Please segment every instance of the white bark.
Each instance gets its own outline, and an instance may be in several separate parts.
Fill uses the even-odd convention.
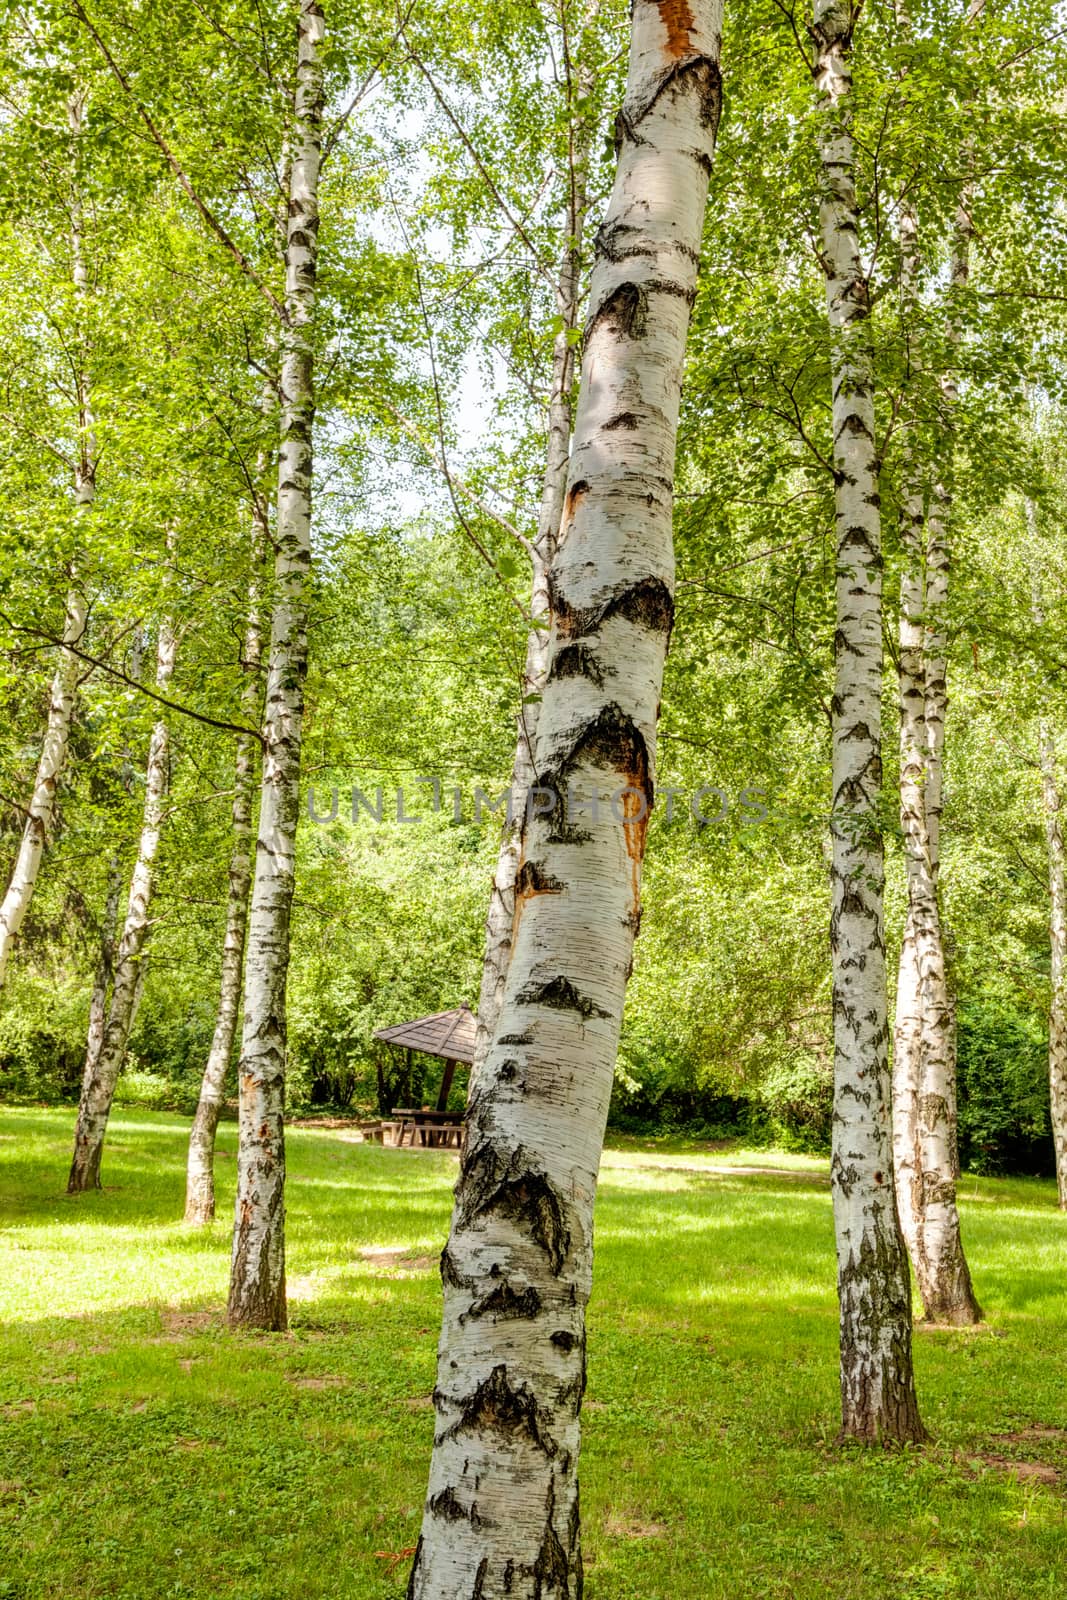
[[[58,784],[65,764],[74,709],[78,674],[78,658],[69,649],[63,649],[52,680],[48,717],[32,795],[26,815],[21,842],[7,890],[0,905],[0,988],[5,980],[11,950],[31,902],[54,813]],[[84,634],[87,612],[85,596],[73,587],[67,597],[63,636],[64,644],[78,646]],[[76,495],[79,506],[92,503],[92,478],[78,484]]]
[[[863,1441],[922,1438],[912,1371],[910,1273],[897,1219],[893,1174],[883,909],[884,863],[880,830],[882,621],[881,539],[868,288],[859,253],[851,117],[852,10],[840,0],[815,0],[816,84],[821,115],[819,212],[831,347],[837,548],[835,666],[833,710],[832,901],[831,939],[834,989],[835,1087],[832,1180],[840,1307],[842,1434]]]
[[[1065,879],[1065,851],[1061,816],[1062,804],[1054,737],[1046,719],[1039,720],[1039,756],[1049,875],[1050,1005],[1048,1049],[1051,1121],[1055,1153],[1058,1198],[1061,1209],[1067,1210],[1067,883]],[[1035,572],[1033,590],[1033,618],[1039,632],[1045,625],[1039,569]],[[1026,499],[1026,516],[1031,548],[1037,560],[1037,516],[1034,502]]]
[[[88,1064],[83,1079],[68,1190],[69,1194],[100,1187],[100,1168],[108,1117],[138,1003],[151,924],[150,917],[155,877],[155,859],[160,839],[169,780],[170,741],[167,723],[160,718],[153,727],[147,764],[143,818],[136,861],[132,874],[125,923],[116,958],[107,1022],[94,1070]],[[164,620],[159,629],[155,683],[159,692],[165,692],[173,672],[176,643],[170,623]]]
[[[18,854],[0,908],[0,990],[4,984],[12,947],[24,920],[33,895],[54,814],[58,786],[66,760],[78,681],[79,661],[71,648],[62,649],[53,675],[46,728]],[[74,518],[86,516],[95,498],[95,452],[87,379],[81,362],[75,377],[78,414],[78,459],[74,472]],[[82,245],[81,199],[76,182],[72,193],[72,275],[78,304],[82,305],[90,290]],[[85,633],[88,603],[75,580],[67,595],[62,639],[64,646],[79,646]],[[71,132],[76,140],[81,130],[85,101],[75,94],[67,107]]]
[[[83,1084],[89,1082],[95,1072],[105,1032],[108,1005],[113,981],[118,910],[122,884],[122,873],[119,861],[115,857],[109,866],[108,888],[101,934],[101,942],[90,1003],[86,1056],[83,1071]]]
[[[435,1397],[437,1424],[425,1512],[408,1593],[411,1600],[526,1600],[582,1594],[577,1472],[585,1365],[585,1309],[591,1285],[593,1203],[625,992],[638,920],[645,823],[634,794],[614,819],[608,798],[626,784],[651,799],[658,705],[673,604],[672,499],[681,378],[719,105],[720,0],[678,5],[634,0],[627,93],[618,122],[618,169],[606,219],[598,232],[580,391],[559,550],[552,575],[549,663],[537,737],[538,785],[557,796],[552,813],[525,822],[513,948],[497,1032],[474,1100],[450,1235],[442,1260],[444,1314]]]
[[[185,1222],[204,1226],[215,1217],[214,1161],[215,1141],[240,1008],[251,877],[251,850],[258,740],[250,734],[237,738],[232,813],[232,847],[229,865],[226,917],[216,1023],[202,1082],[188,1147]],[[244,720],[254,728],[261,716],[261,644],[257,574],[269,538],[265,505],[258,499],[253,512],[253,569],[242,662],[246,677],[241,703]],[[256,482],[262,481],[267,462],[260,458]]]
[[[1043,721],[1039,729],[1042,786],[1049,867],[1050,907],[1051,994],[1049,1028],[1049,1066],[1051,1117],[1055,1154],[1059,1206],[1067,1211],[1067,889],[1065,885],[1065,855],[1061,815],[1062,805],[1055,758],[1055,745],[1047,723]]]
[[[588,203],[588,170],[594,125],[584,104],[593,90],[593,73],[579,40],[570,53],[578,62],[576,89],[577,108],[571,124],[571,152],[568,194],[564,225],[565,243],[556,286],[556,306],[562,324],[554,340],[549,397],[546,457],[537,533],[533,546],[530,613],[533,623],[528,636],[510,789],[516,800],[516,814],[504,827],[490,898],[470,1086],[475,1091],[499,1016],[511,951],[515,904],[515,883],[520,864],[522,799],[534,781],[534,744],[547,667],[548,637],[545,625],[549,616],[548,574],[555,556],[563,509],[571,435],[571,394],[574,377],[575,347],[572,336],[579,323],[583,241]],[[599,8],[599,0],[593,0],[586,11],[585,26],[588,30]]]
[[[239,1073],[240,1121],[237,1194],[228,1309],[229,1324],[280,1330],[287,1326],[284,1233],[284,1103],[286,1048],[286,989],[298,819],[301,736],[307,656],[307,610],[310,591],[314,398],[313,377],[325,24],[319,0],[299,0],[298,52],[287,227],[285,320],[281,332],[281,423],[275,551],[275,585],[267,679],[260,811],[245,968],[245,1005]]]
[[[893,1078],[894,1163],[899,1217],[928,1321],[968,1326],[981,1319],[963,1249],[956,1195],[955,1025],[945,955],[937,877],[946,687],[944,616],[948,588],[947,471],[939,479],[929,520],[925,521],[922,490],[910,441],[905,456],[901,530],[903,558],[899,623],[900,809],[908,888],[908,908],[898,972]],[[909,206],[901,219],[902,283],[905,314],[915,311],[917,218]],[[951,374],[942,382],[946,400],[956,401]]]

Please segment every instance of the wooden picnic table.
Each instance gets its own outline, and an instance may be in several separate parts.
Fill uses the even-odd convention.
[[[407,1142],[413,1148],[417,1142],[424,1147],[447,1147],[453,1145],[462,1149],[465,1111],[442,1111],[432,1108],[417,1108],[395,1107],[392,1114],[394,1120],[399,1121],[400,1129],[397,1141],[398,1148]]]

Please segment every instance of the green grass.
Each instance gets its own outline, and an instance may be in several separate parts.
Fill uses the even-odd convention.
[[[454,1160],[358,1146],[340,1132],[294,1130],[290,1136],[289,1243],[292,1335],[231,1337],[222,1327],[228,1260],[228,1221],[201,1236],[180,1225],[185,1124],[167,1114],[117,1110],[108,1139],[104,1193],[72,1200],[62,1194],[73,1123],[67,1111],[0,1110],[0,1596],[9,1599],[365,1600],[402,1595],[407,1567],[380,1558],[415,1544],[432,1428],[430,1404],[438,1321],[436,1257],[446,1232]],[[1067,1430],[1067,1407],[1067,1226],[1048,1183],[964,1180],[966,1237],[990,1326],[968,1334],[918,1331],[916,1356],[924,1415],[936,1438],[925,1451],[867,1453],[837,1448],[835,1311],[828,1185],[823,1163],[758,1151],[707,1154],[659,1149],[645,1157],[630,1142],[607,1156],[601,1190],[582,1477],[588,1600],[924,1600],[1061,1596],[1067,1570]],[[232,1206],[235,1129],[220,1132],[222,1218]]]

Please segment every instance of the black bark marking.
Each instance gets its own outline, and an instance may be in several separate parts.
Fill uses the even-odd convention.
[[[613,337],[639,339],[645,335],[647,320],[647,297],[644,287],[638,283],[624,282],[616,286],[591,315],[584,334],[587,345],[601,327]]]
[[[474,1304],[462,1320],[490,1315],[496,1320],[533,1320],[540,1312],[542,1305],[541,1297],[532,1285],[517,1293],[507,1281],[499,1284],[488,1294]]]
[[[670,589],[661,578],[647,577],[612,594],[604,602],[588,607],[572,607],[549,576],[549,599],[558,639],[568,641],[579,640],[597,633],[606,621],[617,615],[636,625],[669,634],[673,625],[674,603]],[[667,484],[669,493],[674,486]]]
[[[453,1487],[449,1486],[427,1501],[427,1509],[433,1517],[453,1522],[469,1520],[470,1512],[461,1503]]]
[[[421,1562],[423,1547],[423,1538],[420,1533],[417,1543],[407,1587],[405,1600],[415,1600],[415,1586]]]
[[[563,892],[564,884],[544,871],[536,862],[525,861],[518,871],[515,881],[515,892],[517,897],[525,899],[533,895],[544,894],[557,894]]]
[[[567,1354],[580,1343],[578,1336],[567,1330],[561,1330],[551,1334],[551,1342]]]
[[[471,1288],[471,1280],[460,1272],[450,1251],[450,1246],[446,1245],[441,1254],[440,1261],[440,1273],[443,1286],[457,1288]]]
[[[547,1495],[545,1530],[541,1548],[531,1571],[534,1582],[533,1595],[535,1600],[543,1600],[547,1596],[557,1597],[557,1600],[571,1600],[570,1578],[572,1570],[571,1564],[555,1530],[554,1522],[555,1508],[555,1494],[554,1483],[550,1481]]]
[[[559,1194],[548,1178],[536,1170],[527,1151],[519,1145],[506,1157],[487,1141],[468,1148],[457,1193],[458,1225],[466,1228],[494,1212],[504,1216],[527,1228],[532,1239],[547,1255],[554,1275],[559,1276],[571,1243],[565,1207]]]
[[[470,1600],[483,1600],[485,1582],[488,1570],[488,1557],[483,1557],[477,1571],[474,1589]]]
[[[634,430],[640,427],[643,419],[635,412],[627,411],[618,414],[603,425],[604,431],[612,431],[620,429]]]
[[[548,675],[549,682],[568,677],[586,677],[599,688],[604,686],[604,670],[591,649],[583,643],[567,643],[557,650],[553,658]]]
[[[527,1029],[522,1032],[500,1035],[496,1042],[502,1045],[528,1045],[533,1043],[533,1034],[531,1029]]]
[[[491,1430],[504,1437],[517,1440],[524,1438],[549,1459],[556,1455],[557,1447],[543,1423],[534,1395],[524,1384],[512,1389],[507,1379],[506,1366],[500,1362],[468,1398],[457,1402],[460,1412],[459,1418],[440,1438],[439,1443],[453,1439],[466,1429],[478,1432]]]
[[[586,1021],[593,1016],[607,1017],[608,1013],[587,997],[580,995],[572,983],[562,974],[544,983],[531,982],[517,996],[518,1002],[524,1004],[538,1004],[560,1010],[574,1010]]]

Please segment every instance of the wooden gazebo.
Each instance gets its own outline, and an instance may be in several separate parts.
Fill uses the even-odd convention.
[[[442,1059],[444,1066],[435,1108],[394,1107],[391,1121],[381,1123],[381,1135],[384,1143],[387,1133],[393,1133],[397,1145],[403,1144],[408,1134],[413,1145],[417,1139],[423,1144],[462,1144],[463,1113],[448,1113],[447,1104],[457,1064],[470,1065],[473,1061],[477,1019],[464,1001],[456,1008],[375,1031],[373,1038],[407,1054],[410,1069],[415,1052]]]

